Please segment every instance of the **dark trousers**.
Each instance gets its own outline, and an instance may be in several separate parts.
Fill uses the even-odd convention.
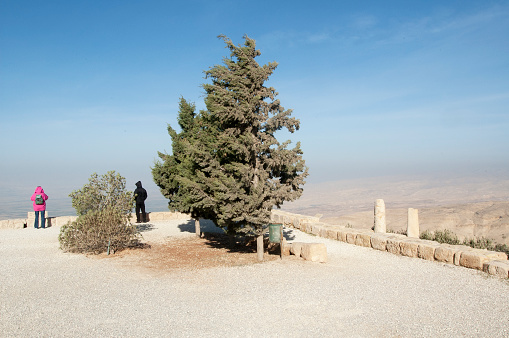
[[[146,217],[145,206],[144,202],[138,203],[137,201],[136,206],[136,211],[137,223],[144,222],[146,222]],[[140,209],[142,218],[140,220]]]
[[[35,217],[34,228],[39,228],[39,216],[41,219],[41,228],[45,228],[45,210],[41,210],[43,211],[35,211]]]

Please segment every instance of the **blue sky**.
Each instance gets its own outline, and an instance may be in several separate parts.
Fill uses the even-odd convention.
[[[0,94],[1,134],[0,187],[5,191],[32,190],[37,184],[64,196],[86,183],[90,174],[114,170],[126,177],[129,189],[138,180],[157,193],[149,172],[159,151],[172,152],[166,124],[175,126],[179,100],[181,96],[203,108],[204,71],[221,61],[229,53],[217,35],[225,34],[237,44],[242,44],[244,33],[256,40],[261,53],[259,64],[276,61],[280,64],[267,84],[276,88],[283,106],[294,110],[293,115],[301,120],[301,129],[293,135],[280,133],[281,140],[301,141],[305,160],[310,169],[309,183],[384,175],[413,175],[446,173],[460,175],[493,170],[509,171],[509,2],[505,1],[210,1],[44,1],[2,0],[0,4]]]

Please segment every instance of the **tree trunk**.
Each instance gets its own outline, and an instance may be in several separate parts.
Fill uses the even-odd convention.
[[[195,233],[197,237],[200,237],[201,236],[200,225],[200,221],[199,219],[195,219]]]
[[[264,234],[262,234],[257,237],[257,255],[258,261],[263,261],[264,252],[263,235]]]

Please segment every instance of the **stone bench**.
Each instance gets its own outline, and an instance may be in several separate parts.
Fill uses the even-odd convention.
[[[327,252],[325,244],[321,243],[312,243],[293,242],[285,245],[289,248],[289,252],[294,255],[313,262],[319,262],[323,263],[327,262]]]

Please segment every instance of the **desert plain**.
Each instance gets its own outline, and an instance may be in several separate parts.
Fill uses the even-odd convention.
[[[351,226],[355,228],[371,228],[373,224],[373,212],[375,199],[383,199],[386,207],[387,230],[397,232],[406,230],[408,208],[418,209],[420,231],[449,230],[456,234],[459,240],[484,237],[492,240],[496,243],[509,245],[509,176],[501,173],[486,175],[480,174],[463,177],[423,177],[385,177],[336,181],[305,185],[303,195],[299,200],[283,205],[282,209],[289,212],[312,216],[320,214],[322,222],[337,225]]]

